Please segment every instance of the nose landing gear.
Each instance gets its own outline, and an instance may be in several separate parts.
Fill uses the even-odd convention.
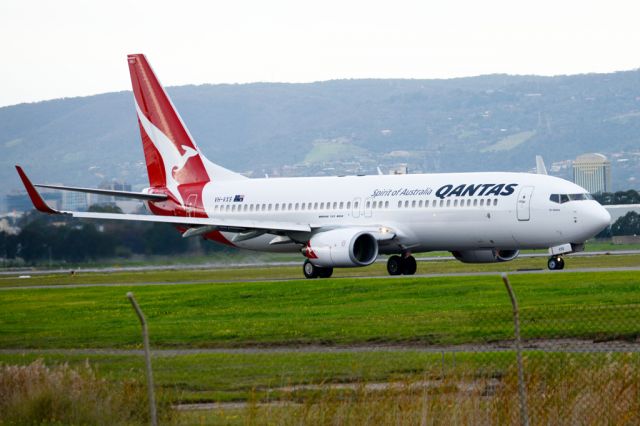
[[[551,256],[548,260],[547,266],[548,265],[548,270],[560,270],[564,269],[564,261],[562,257],[560,256]]]

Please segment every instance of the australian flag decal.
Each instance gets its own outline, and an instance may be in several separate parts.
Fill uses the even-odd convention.
[[[244,195],[235,195],[234,200],[232,201],[237,202],[242,202],[244,199]]]

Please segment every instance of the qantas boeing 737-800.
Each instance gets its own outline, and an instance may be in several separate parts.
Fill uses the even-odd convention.
[[[440,250],[449,251],[462,262],[480,263],[508,261],[517,258],[520,249],[549,249],[548,268],[563,269],[563,254],[583,250],[584,242],[610,224],[610,214],[581,187],[565,180],[545,175],[521,173],[466,173],[250,179],[212,163],[201,153],[143,54],[127,56],[150,187],[140,193],[47,185],[33,185],[18,165],[17,170],[36,208],[48,214],[63,214],[81,218],[162,222],[175,225],[184,237],[199,236],[222,244],[257,251],[298,252],[305,256],[303,271],[307,278],[330,277],[334,267],[357,267],[371,265],[380,254],[389,254],[387,268],[390,275],[416,273],[416,262],[412,253]],[[128,197],[143,200],[152,215],[116,214],[54,210],[45,203],[36,190],[36,186],[57,189]]]

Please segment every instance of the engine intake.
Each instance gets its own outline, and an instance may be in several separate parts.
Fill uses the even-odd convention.
[[[476,250],[454,251],[451,252],[456,259],[464,263],[490,263],[510,261],[516,258],[519,254],[519,250],[482,249]]]
[[[321,232],[313,236],[303,250],[303,254],[310,259],[314,265],[322,267],[356,267],[369,265],[376,260],[378,253],[378,243],[375,237],[368,232],[357,229],[344,228]]]

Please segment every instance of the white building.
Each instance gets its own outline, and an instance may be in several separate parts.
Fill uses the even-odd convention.
[[[597,153],[589,153],[578,156],[573,165],[573,180],[576,184],[585,188],[592,194],[606,192],[612,192],[611,177],[611,165],[609,160],[604,155]]]

